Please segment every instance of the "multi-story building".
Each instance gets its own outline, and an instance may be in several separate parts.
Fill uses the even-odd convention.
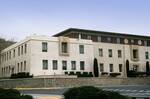
[[[42,36],[32,35],[19,42],[14,44],[6,49],[2,50],[1,55],[0,75],[0,77],[10,77],[11,75],[12,74],[22,72],[30,72],[28,73],[35,75],[33,76],[48,75],[64,75],[65,72],[85,72],[93,72],[93,67],[92,69],[94,55],[93,52],[93,42],[90,40],[82,40],[65,37],[54,37]]]
[[[146,62],[150,63],[150,37],[148,36],[143,36],[127,34],[120,33],[116,33],[100,31],[89,30],[81,29],[71,28],[54,35],[55,37],[64,36],[71,38],[86,39],[91,40],[93,41],[94,51],[94,57],[97,58],[99,66],[99,73],[106,72],[110,73],[113,72],[120,72],[121,74],[121,76],[126,77],[126,62],[128,59],[129,63],[129,69],[143,72],[146,71]]]
[[[129,69],[132,70],[144,72],[146,71],[146,63],[150,63],[150,37],[148,36],[133,35],[129,34],[117,33],[90,30],[71,28],[54,35],[53,37],[41,36],[34,35],[26,38],[23,40],[5,49],[1,53],[0,77],[10,77],[11,74],[15,73],[24,72],[28,72],[34,76],[49,75],[63,75],[67,72],[93,72],[93,62],[95,57],[98,61],[98,67],[99,75],[105,72],[109,74],[110,73],[119,73],[122,75],[119,77],[126,77],[126,61],[129,60]]]

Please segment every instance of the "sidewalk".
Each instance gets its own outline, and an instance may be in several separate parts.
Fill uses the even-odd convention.
[[[50,95],[38,94],[29,94],[32,95],[34,99],[62,99],[62,96],[56,95]]]

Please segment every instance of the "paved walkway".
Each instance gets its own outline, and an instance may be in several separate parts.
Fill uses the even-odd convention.
[[[56,95],[47,95],[41,94],[43,95],[39,94],[29,94],[31,95],[35,98],[33,99],[62,99],[62,96]]]

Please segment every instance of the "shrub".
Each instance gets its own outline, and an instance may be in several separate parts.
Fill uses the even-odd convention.
[[[80,72],[76,72],[76,75],[80,75],[82,73]]]
[[[0,98],[3,99],[33,99],[33,97],[29,95],[20,95],[22,94],[18,91],[14,89],[4,89],[0,88]]]
[[[33,76],[34,75],[30,75],[29,72],[20,72],[16,74],[11,74],[11,78],[10,76],[11,79],[18,78],[32,78]]]
[[[72,71],[68,74],[70,75],[74,75],[76,74]]]
[[[98,66],[98,62],[96,58],[94,58],[94,62],[93,66],[94,74],[95,77],[99,77],[99,72],[98,69],[99,71]]]
[[[91,86],[83,86],[81,87],[71,88],[67,90],[67,91],[63,93],[64,99],[129,99],[126,97],[121,95],[117,92],[104,91],[98,88]]]
[[[68,72],[65,72],[65,74],[68,74]]]
[[[121,75],[121,73],[110,73],[111,76],[114,77]]]
[[[102,75],[108,75],[108,72],[101,72]]]

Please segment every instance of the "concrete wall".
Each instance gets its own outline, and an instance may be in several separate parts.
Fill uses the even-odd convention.
[[[106,86],[123,85],[150,85],[150,79],[149,77],[143,78],[111,78],[107,77],[109,78],[38,78],[22,79],[16,79],[0,80],[0,87],[3,88],[33,88],[50,87],[65,87],[82,86]]]

